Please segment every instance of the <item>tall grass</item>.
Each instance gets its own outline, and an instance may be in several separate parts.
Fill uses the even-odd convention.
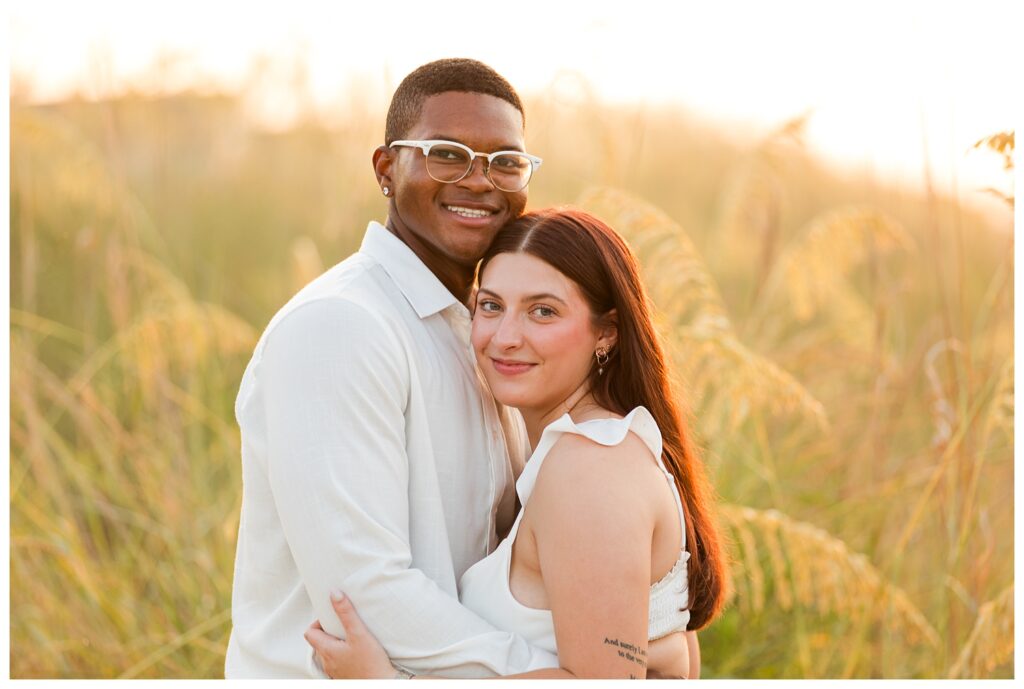
[[[1013,495],[1012,236],[949,200],[830,173],[802,151],[798,119],[762,141],[738,141],[674,112],[563,103],[550,91],[529,102],[531,147],[547,160],[530,193],[534,207],[574,201],[609,220],[636,248],[722,503],[722,524],[732,543],[733,598],[723,618],[702,634],[705,677],[1012,677]],[[11,252],[11,672],[14,677],[219,677],[229,628],[231,578],[240,502],[239,443],[232,400],[256,337],[276,308],[319,271],[355,250],[367,221],[384,213],[368,159],[381,134],[382,112],[369,111],[329,126],[309,120],[278,134],[251,127],[236,99],[185,94],[158,99],[131,95],[105,102],[12,107]]]

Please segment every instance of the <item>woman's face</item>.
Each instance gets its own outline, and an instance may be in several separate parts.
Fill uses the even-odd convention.
[[[501,403],[524,410],[549,411],[563,401],[583,383],[592,367],[596,348],[613,344],[614,329],[600,330],[594,325],[591,311],[577,284],[542,260],[526,253],[504,253],[492,258],[481,276],[472,324],[472,343],[479,366],[488,382],[495,398]]]

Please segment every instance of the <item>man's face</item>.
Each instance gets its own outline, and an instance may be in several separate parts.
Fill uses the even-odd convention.
[[[427,171],[423,152],[415,148],[396,147],[389,150],[392,161],[387,171],[394,194],[392,220],[407,242],[422,245],[433,258],[467,267],[474,265],[481,257],[500,228],[523,213],[528,191],[508,192],[497,190],[484,173],[484,159],[478,158],[467,176],[456,183],[442,183],[431,178]],[[402,138],[414,140],[441,139],[462,143],[475,151],[487,153],[503,150],[525,151],[522,115],[511,103],[493,96],[475,93],[445,92],[425,99],[418,122]]]

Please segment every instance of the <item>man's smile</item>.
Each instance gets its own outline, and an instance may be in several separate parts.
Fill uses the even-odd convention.
[[[457,200],[455,201],[441,204],[444,209],[465,218],[486,218],[495,215],[499,212],[499,208],[493,204],[480,202],[481,201]]]

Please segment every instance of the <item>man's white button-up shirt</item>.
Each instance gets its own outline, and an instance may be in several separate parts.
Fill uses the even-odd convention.
[[[395,662],[412,671],[457,677],[508,674],[558,665],[553,656],[526,643],[521,637],[495,629],[458,603],[457,582],[466,569],[494,549],[497,529],[508,528],[515,508],[512,466],[521,467],[528,442],[520,419],[494,403],[474,365],[468,339],[469,313],[404,243],[379,224],[371,222],[359,251],[309,284],[275,315],[260,339],[243,378],[235,409],[242,440],[243,496],[234,578],[231,633],[225,668],[226,677],[323,677],[302,634],[315,618],[336,637],[344,634],[328,599],[332,590],[344,591]]]

